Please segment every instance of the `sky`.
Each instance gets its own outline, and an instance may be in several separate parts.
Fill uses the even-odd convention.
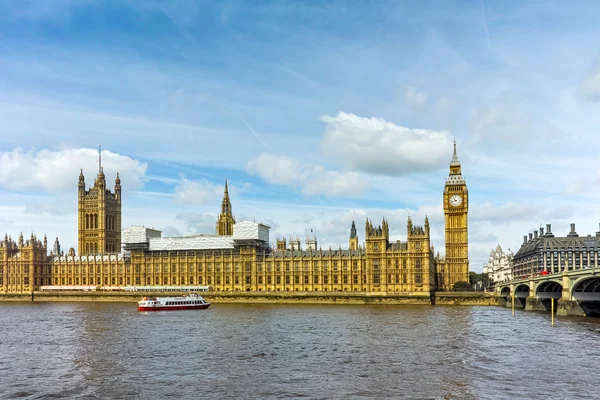
[[[406,240],[407,216],[420,225],[428,215],[434,249],[444,255],[444,225],[442,195],[452,153],[454,139],[469,192],[469,257],[471,270],[480,272],[491,250],[497,246],[517,252],[525,235],[549,223],[557,236],[566,235],[572,222],[581,236],[600,231],[600,173],[597,132],[600,126],[600,5],[593,1],[557,2],[527,1],[292,1],[102,1],[88,0],[0,1],[0,233],[59,237],[63,248],[77,247],[77,180],[82,168],[89,187],[98,172],[98,148],[101,144],[103,166],[110,188],[119,171],[123,190],[123,228],[137,223],[163,230],[165,237],[214,232],[226,178],[236,219],[261,221],[271,226],[271,238],[316,236],[321,247],[346,248],[352,221],[356,221],[360,242],[364,241],[364,220],[389,220],[391,240]]]

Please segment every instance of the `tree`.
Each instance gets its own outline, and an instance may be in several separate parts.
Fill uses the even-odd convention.
[[[455,283],[453,287],[453,291],[463,292],[468,291],[473,291],[472,285],[467,282],[463,281],[459,281]]]
[[[478,281],[482,283],[482,287],[485,288],[489,287],[490,282],[489,281],[489,275],[483,273],[479,273],[479,274],[472,271],[470,271],[469,274],[469,281],[471,285],[475,285]]]

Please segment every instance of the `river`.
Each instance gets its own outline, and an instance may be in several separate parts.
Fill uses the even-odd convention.
[[[0,398],[32,398],[146,399],[155,398],[196,399],[316,398],[339,399],[382,398],[497,399],[598,398],[597,384],[600,380],[600,319],[560,317],[552,328],[549,315],[520,311],[513,317],[510,310],[498,307],[362,305],[213,304],[208,310],[138,313],[134,303],[83,303],[0,303]]]

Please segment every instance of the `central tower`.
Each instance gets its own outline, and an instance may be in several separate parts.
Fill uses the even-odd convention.
[[[441,283],[445,290],[451,290],[456,282],[462,281],[469,282],[468,239],[468,192],[466,183],[461,173],[461,165],[457,156],[455,140],[453,157],[449,169],[449,176],[446,182],[443,195],[444,212],[445,220],[445,272]]]
[[[107,187],[101,160],[101,148],[99,148],[99,157],[98,174],[94,182],[94,186],[88,190],[85,189],[85,180],[82,170],[79,176],[78,191],[78,254],[83,255],[120,252],[121,248],[121,184],[118,172],[116,177],[113,194]]]

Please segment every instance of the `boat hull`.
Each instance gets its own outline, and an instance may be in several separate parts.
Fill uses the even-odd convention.
[[[210,305],[210,303],[205,303],[207,304],[187,305],[157,306],[138,306],[138,311],[165,311],[186,310],[207,309]]]

